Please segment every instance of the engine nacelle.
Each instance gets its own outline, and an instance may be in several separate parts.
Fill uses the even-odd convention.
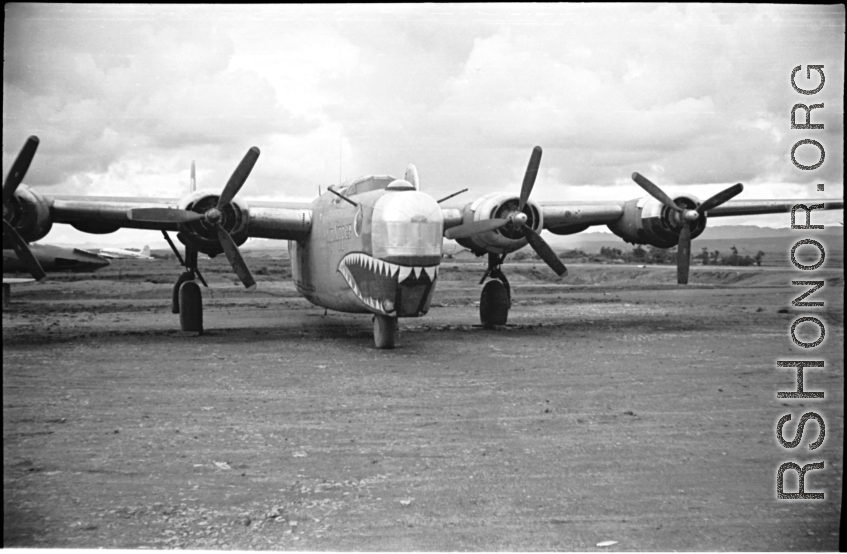
[[[626,241],[633,244],[646,244],[661,248],[669,248],[678,245],[682,223],[677,212],[671,209],[652,197],[643,197],[626,202],[623,216],[617,221],[607,226],[612,232]],[[696,197],[686,195],[673,198],[675,204],[686,209],[695,209],[701,202]],[[704,213],[697,221],[691,235],[694,239],[703,232],[706,226],[706,214]]]
[[[19,185],[14,195],[4,207],[4,212],[8,210],[8,217],[5,212],[4,216],[26,242],[34,242],[41,239],[48,234],[52,227],[52,220],[50,210],[50,205],[46,198],[38,192],[24,185]]]
[[[528,244],[519,229],[515,229],[510,224],[498,229],[481,233],[468,237],[456,240],[456,242],[478,255],[486,253],[502,254],[516,251]],[[490,193],[479,198],[464,208],[463,213],[463,224],[490,219],[507,218],[512,212],[517,211],[520,199],[517,195],[506,193]],[[543,216],[540,207],[530,199],[524,207],[523,212],[527,217],[526,225],[539,233],[543,228]]]
[[[190,244],[206,255],[214,257],[223,252],[215,227],[204,220],[179,225],[178,239],[184,244]],[[230,235],[239,247],[248,239],[249,208],[247,204],[238,198],[234,198],[222,211],[221,225]],[[220,195],[204,191],[196,191],[179,201],[178,208],[202,214],[216,206]]]

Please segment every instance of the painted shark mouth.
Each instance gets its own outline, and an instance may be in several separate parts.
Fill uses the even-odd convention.
[[[339,262],[338,270],[346,280],[351,289],[359,299],[370,308],[382,314],[388,314],[397,311],[399,315],[406,315],[404,310],[395,310],[399,297],[398,288],[405,290],[431,288],[437,277],[439,266],[405,266],[381,260],[364,253],[350,253]]]

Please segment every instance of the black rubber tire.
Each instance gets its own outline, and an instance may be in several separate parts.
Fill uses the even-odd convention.
[[[374,342],[377,349],[391,349],[395,348],[397,329],[397,318],[388,316],[376,315],[374,318]]]
[[[487,329],[493,328],[496,325],[505,325],[507,321],[510,304],[510,300],[505,287],[499,280],[492,280],[487,282],[483,288],[480,299],[480,319],[483,327]]]
[[[193,280],[194,278],[191,272],[183,272],[178,279],[173,288],[172,301],[172,313],[176,314],[180,314],[179,305],[179,291],[183,283],[190,280]]]
[[[183,332],[196,332],[202,335],[203,329],[202,294],[199,285],[194,281],[186,281],[180,286],[179,291],[180,325]]]

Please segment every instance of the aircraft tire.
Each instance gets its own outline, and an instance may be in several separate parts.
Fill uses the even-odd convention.
[[[194,278],[191,272],[186,271],[182,273],[175,284],[173,288],[172,301],[172,314],[180,314],[180,309],[179,292],[183,283],[190,280],[193,280]]]
[[[395,346],[397,330],[397,318],[389,316],[377,315],[374,318],[374,340],[376,348],[381,349],[393,349]]]
[[[503,283],[498,280],[491,280],[485,284],[481,293],[480,306],[480,318],[483,328],[490,329],[497,325],[505,325],[507,321],[510,304],[509,296]]]
[[[199,334],[203,334],[202,294],[198,284],[194,281],[186,281],[179,288],[180,325],[183,332],[195,332]]]

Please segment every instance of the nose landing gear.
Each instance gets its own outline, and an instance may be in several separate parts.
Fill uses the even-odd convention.
[[[511,302],[510,284],[501,270],[501,265],[506,255],[488,254],[488,269],[480,282],[481,285],[489,276],[492,280],[485,284],[481,293],[480,302],[480,318],[483,328],[490,329],[497,325],[506,325]]]
[[[374,315],[374,340],[376,348],[381,349],[392,349],[395,347],[398,324],[398,317],[379,315]]]

